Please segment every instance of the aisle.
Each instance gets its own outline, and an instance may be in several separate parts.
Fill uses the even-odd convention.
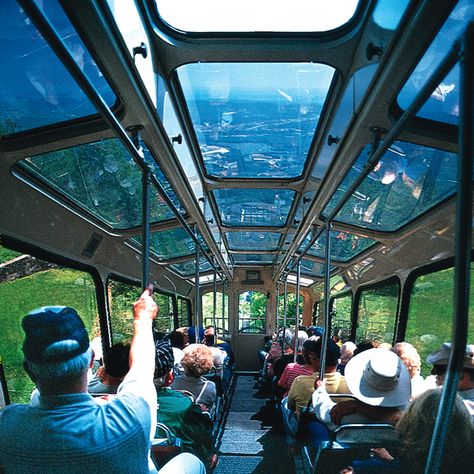
[[[269,401],[269,393],[263,393],[256,384],[257,377],[253,375],[241,375],[237,374],[228,414],[218,448],[219,448],[219,464],[215,470],[214,474],[248,474],[252,473],[265,474],[277,473],[294,474],[294,462],[292,456],[287,455],[287,447],[279,414],[274,411]]]

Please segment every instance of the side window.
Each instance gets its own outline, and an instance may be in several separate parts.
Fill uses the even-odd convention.
[[[392,343],[394,335],[396,320],[399,297],[399,283],[393,281],[377,287],[364,290],[361,291],[358,307],[358,317],[356,333],[356,343],[366,339],[371,339],[381,343],[383,342]]]
[[[346,295],[335,296],[330,300],[331,328],[331,333],[338,335],[344,339],[348,338],[350,334],[351,328],[352,300],[352,294],[344,294]],[[347,337],[342,337],[338,332],[342,332]]]
[[[0,262],[2,266],[2,272],[0,280],[0,358],[3,363],[6,384],[10,401],[14,403],[28,403],[33,389],[34,385],[23,369],[23,356],[22,347],[24,335],[21,325],[21,320],[27,313],[36,308],[49,305],[61,305],[74,307],[83,320],[91,340],[100,336],[95,284],[92,276],[88,273],[56,265],[30,256],[12,252],[0,246]]]
[[[161,294],[157,292],[155,294],[155,300],[159,308],[159,311],[154,323],[155,329],[159,332],[165,333],[174,330],[173,308],[172,303],[172,297],[168,295]]]
[[[141,295],[141,288],[137,286],[111,279],[108,284],[108,291],[110,306],[111,327],[113,340],[113,343],[124,341],[131,341],[133,333],[133,313],[132,304]],[[170,296],[155,292],[155,300],[160,309],[154,323],[154,329],[159,332],[167,332],[174,329],[172,304],[172,297]]]
[[[229,330],[228,311],[228,295],[224,295],[224,317],[222,311],[222,292],[218,292],[216,296],[216,323],[218,328],[222,329]],[[202,295],[202,308],[203,322],[205,327],[207,326],[214,325],[214,294],[212,291]]]
[[[141,295],[140,287],[111,279],[108,283],[108,296],[109,298],[112,340],[114,344],[120,342],[130,342],[133,334],[133,313],[132,304]]]
[[[183,299],[185,298],[178,297],[177,299],[178,313],[178,327],[186,327],[190,326],[190,305],[189,300]]]
[[[296,293],[287,293],[286,313],[286,327],[296,327]],[[277,326],[278,328],[283,327],[284,323],[284,295],[280,295],[278,299],[278,317]],[[300,321],[302,320],[304,300],[304,296],[300,293],[299,306],[299,317]]]
[[[267,299],[266,294],[256,291],[247,291],[239,295],[239,333],[248,334],[264,334],[266,329],[266,311]]]
[[[411,291],[405,340],[415,346],[420,355],[422,364],[422,376],[429,376],[430,368],[426,363],[426,358],[429,353],[439,348],[442,343],[451,340],[452,326],[454,270],[451,268],[419,276],[414,282]],[[473,264],[471,264],[471,272],[469,312],[468,343],[472,343],[474,339],[474,309]]]
[[[324,300],[322,299],[320,300],[315,302],[313,306],[312,323],[312,325],[317,326],[324,326],[323,310],[324,304]]]

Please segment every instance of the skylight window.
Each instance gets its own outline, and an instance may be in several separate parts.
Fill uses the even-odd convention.
[[[240,0],[236,2],[231,2],[219,0],[156,0],[157,10],[161,19],[177,30],[188,32],[322,32],[332,30],[345,24],[352,18],[358,5],[358,0],[295,0],[290,3],[283,0]]]
[[[308,154],[335,72],[334,68],[323,64],[312,63],[196,63],[178,67],[178,75],[199,144],[206,172],[210,176],[218,178],[294,178],[302,175]]]

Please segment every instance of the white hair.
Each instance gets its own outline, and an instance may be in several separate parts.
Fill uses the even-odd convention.
[[[91,359],[93,355],[93,350],[89,347],[85,352],[71,359],[62,362],[46,363],[36,363],[26,359],[24,359],[30,373],[36,378],[41,379],[52,379],[69,377],[77,375],[87,370],[90,366]]]

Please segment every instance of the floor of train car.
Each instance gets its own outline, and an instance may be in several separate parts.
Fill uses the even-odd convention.
[[[280,415],[271,404],[269,388],[258,384],[258,378],[256,374],[242,374],[236,373],[234,377],[230,398],[230,402],[217,443],[219,462],[213,474],[265,474],[276,473],[295,474],[294,458],[289,454]]]

